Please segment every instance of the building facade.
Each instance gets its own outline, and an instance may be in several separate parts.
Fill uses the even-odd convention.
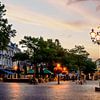
[[[12,67],[13,66],[13,62],[12,59],[15,53],[20,52],[20,50],[16,44],[11,42],[8,44],[7,50],[2,50],[4,51],[0,50],[0,66],[1,68],[5,68]]]
[[[100,71],[100,58],[96,60],[96,62],[97,70]]]

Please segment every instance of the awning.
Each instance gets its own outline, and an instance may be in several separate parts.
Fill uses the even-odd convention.
[[[36,72],[32,69],[29,69],[27,73],[28,74],[34,74]]]
[[[14,73],[10,71],[5,70],[3,71],[7,74],[14,74]]]
[[[3,74],[15,74],[13,72],[5,70],[6,69],[0,69],[0,73]]]
[[[43,70],[44,74],[53,74],[51,71],[45,68]]]

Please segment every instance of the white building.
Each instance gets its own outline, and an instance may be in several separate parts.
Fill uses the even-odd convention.
[[[20,52],[20,50],[16,44],[15,43],[11,43],[11,41],[8,45],[7,50],[2,50],[4,51],[0,50],[0,67],[3,68],[12,67],[13,65],[12,57],[14,56],[14,53]]]

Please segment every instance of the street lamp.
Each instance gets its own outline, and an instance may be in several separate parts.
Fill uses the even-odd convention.
[[[58,84],[60,84],[59,74],[62,72],[62,68],[60,64],[58,63],[54,69],[54,72],[58,74]]]
[[[93,43],[98,45],[99,47],[100,45],[100,31],[96,32],[95,32],[93,28],[90,33],[91,39]],[[100,80],[99,83],[99,87],[95,87],[96,92],[97,91],[100,91]],[[97,28],[100,29],[100,26]],[[99,75],[98,77],[100,78]],[[100,52],[100,51],[99,50],[99,52]],[[98,70],[98,72],[99,72],[99,71]]]
[[[16,66],[14,66],[14,70],[16,71],[18,67]]]
[[[68,72],[67,68],[65,67],[63,67],[62,70],[62,74],[67,74]]]
[[[100,32],[94,32],[94,29],[92,29],[92,31],[90,33],[91,38],[92,42],[97,44],[100,45]]]

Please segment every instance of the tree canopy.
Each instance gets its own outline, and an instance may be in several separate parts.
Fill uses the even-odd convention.
[[[91,61],[89,57],[88,59],[89,54],[85,49],[85,47],[84,46],[80,46],[79,44],[79,46],[75,45],[75,48],[73,48],[69,50],[70,56],[70,62],[72,66],[74,66],[73,70],[74,68],[74,71],[76,67],[76,71],[78,68],[80,71],[84,71],[85,74],[87,71],[87,73],[95,71],[96,67],[95,63],[93,61],[92,63],[92,59]]]
[[[59,62],[63,66],[68,66],[66,67],[70,70],[74,70],[77,71],[79,67],[80,70],[85,70],[83,71],[90,70],[88,69],[91,64],[94,71],[95,69],[95,67],[91,60],[90,62],[88,59],[89,59],[88,57],[89,53],[85,50],[84,46],[74,46],[76,47],[69,50],[70,49],[64,49],[61,45],[59,40],[57,39],[54,40],[54,41],[51,39],[44,40],[43,37],[35,38],[36,37],[26,36],[25,35],[24,39],[21,40],[20,43],[22,46],[22,47],[26,47],[28,49],[24,52],[27,52],[29,55],[31,62],[36,64],[39,63],[43,63],[47,64],[48,67],[49,65],[49,69],[52,70],[53,70],[54,66],[54,64]],[[87,64],[88,62],[89,66]]]
[[[12,24],[8,24],[8,20],[9,19],[5,18],[6,13],[5,15],[6,12],[5,7],[5,5],[0,2],[0,50],[6,49],[8,45],[8,44],[10,41],[11,37],[14,37],[16,32],[16,30],[12,29]]]

